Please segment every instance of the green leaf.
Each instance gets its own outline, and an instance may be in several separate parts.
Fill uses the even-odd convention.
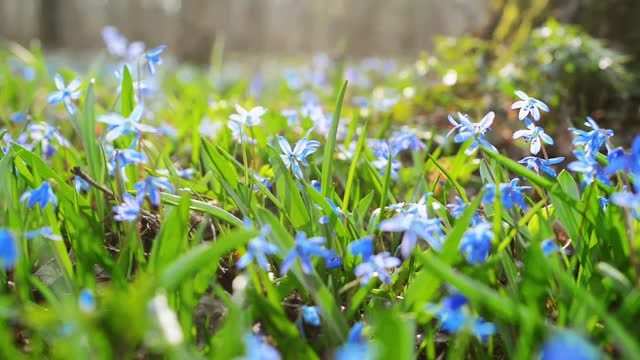
[[[279,154],[272,148],[268,148],[269,156],[274,172],[274,181],[276,185],[277,195],[280,199],[282,205],[286,211],[286,215],[297,230],[302,229],[307,227],[311,223],[311,218],[306,207],[297,184],[291,174],[282,161]]]
[[[121,100],[120,98],[121,106],[121,113],[123,117],[128,117],[131,113],[135,105],[135,98],[133,82],[128,66],[125,65],[123,68],[121,90]]]
[[[165,289],[169,291],[173,290],[179,286],[188,279],[192,279],[197,273],[203,269],[215,269],[218,265],[220,258],[226,254],[245,245],[252,237],[256,236],[255,232],[240,231],[236,231],[220,237],[213,243],[206,243],[198,245],[182,255],[158,275],[156,284],[157,288]]]
[[[238,227],[243,226],[243,221],[227,211],[214,205],[197,200],[189,199],[189,209],[197,211],[212,216],[229,224]],[[161,194],[161,199],[162,203],[175,206],[179,204],[180,198],[179,196],[163,192]]]
[[[321,308],[328,334],[331,343],[335,346],[343,343],[345,339],[347,331],[347,325],[344,317],[338,308],[334,296],[324,284],[315,271],[309,275],[304,274],[299,264],[295,264],[290,271],[297,279],[311,295],[317,305]],[[263,222],[271,226],[273,235],[271,238],[279,248],[281,257],[284,258],[290,249],[295,246],[295,242],[291,234],[282,226],[271,212],[266,209],[258,209],[258,213]]]
[[[379,359],[415,359],[415,334],[416,330],[415,321],[410,314],[400,313],[397,309],[391,310],[381,308],[375,310],[372,315],[373,319],[373,336],[376,340],[376,344],[380,346],[379,353],[377,354]]]
[[[337,132],[341,113],[342,105],[348,81],[345,81],[339,93],[335,110],[332,120],[331,128],[325,145],[322,168],[322,179],[321,184],[322,194],[324,197],[328,197],[331,186],[332,172],[332,167],[335,151]]]

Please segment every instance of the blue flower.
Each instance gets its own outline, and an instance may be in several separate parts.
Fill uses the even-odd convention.
[[[78,176],[74,176],[74,186],[76,190],[77,193],[80,193],[89,191],[91,186],[87,181],[82,178]]]
[[[398,148],[390,148],[388,143],[386,141],[382,141],[376,145],[372,152],[376,159],[370,163],[371,165],[380,170],[380,175],[385,176],[386,171],[389,161],[391,161],[391,176],[394,180],[398,180],[398,172],[401,166],[401,162],[394,158],[398,153]]]
[[[137,200],[140,204],[142,203],[146,194],[148,194],[150,202],[155,206],[159,206],[160,202],[160,189],[168,190],[173,193],[175,189],[172,185],[167,178],[161,178],[150,176],[149,175],[146,179],[134,185],[134,189],[138,192],[136,196]]]
[[[621,148],[615,149],[608,153],[608,164],[604,171],[606,175],[610,175],[620,171],[640,175],[640,136],[636,136],[632,144],[630,153],[626,154]]]
[[[421,217],[416,214],[408,213],[400,213],[389,219],[382,221],[379,225],[380,230],[386,232],[404,232],[401,247],[401,253],[404,258],[408,258],[416,245],[419,238],[427,241],[432,248],[438,251],[441,249],[443,240],[442,239],[443,236],[440,219],[430,219]]]
[[[266,255],[276,254],[279,250],[277,246],[268,242],[267,238],[272,228],[268,225],[264,225],[260,230],[260,235],[250,240],[247,247],[247,253],[239,259],[236,265],[238,269],[244,269],[254,258],[265,271],[270,271],[270,265],[267,259]]]
[[[27,121],[28,119],[28,115],[22,112],[14,112],[9,116],[10,120],[16,123],[23,123]]]
[[[77,78],[65,86],[64,80],[60,74],[56,74],[54,77],[55,84],[58,90],[49,94],[47,100],[50,105],[56,105],[63,102],[67,111],[70,115],[74,115],[76,112],[76,108],[72,101],[79,99],[82,92],[79,88],[82,82],[80,78]]]
[[[246,134],[243,124],[239,122],[235,121],[229,121],[226,126],[231,130],[231,134],[233,139],[238,142],[243,142],[249,144],[256,144],[257,142],[256,140]]]
[[[113,207],[113,211],[117,214],[114,217],[115,220],[120,222],[121,221],[133,222],[137,220],[138,215],[141,209],[140,204],[136,198],[126,192],[123,197],[124,203],[120,205]]]
[[[633,218],[640,220],[640,184],[636,179],[636,183],[634,183],[634,192],[625,191],[612,194],[610,198],[611,202],[619,206],[631,209]]]
[[[61,147],[71,147],[70,142],[65,138],[62,135],[56,128],[48,124],[41,122],[42,123],[29,124],[27,131],[30,138],[34,141],[34,145],[40,142],[45,158],[49,158],[54,155],[57,150],[56,146],[52,144],[55,140]]]
[[[522,91],[516,90],[515,94],[522,100],[514,102],[511,107],[513,109],[520,109],[519,114],[519,119],[522,120],[526,118],[529,114],[533,117],[535,121],[539,121],[540,117],[540,110],[547,112],[550,111],[547,105],[539,100],[530,97]]]
[[[467,150],[466,149],[465,154],[470,155],[472,154],[482,145],[495,152],[498,152],[497,149],[484,138],[485,132],[489,131],[495,117],[495,112],[488,112],[480,122],[476,123],[472,123],[467,116],[459,113],[458,115],[460,123],[456,122],[451,116],[448,117],[449,121],[455,127],[447,134],[447,138],[452,133],[457,130],[458,134],[454,138],[454,142],[458,143],[462,143],[472,139],[474,140]]]
[[[344,213],[341,208],[337,207],[337,206],[333,201],[328,198],[326,198],[326,200],[330,207],[332,211],[337,217],[340,221],[342,221],[344,217]],[[327,224],[331,221],[330,220],[328,215],[324,215],[319,219],[319,223],[322,224]],[[318,204],[319,209],[322,209]]]
[[[542,171],[547,174],[551,176],[556,177],[557,175],[555,171],[551,166],[561,163],[566,158],[561,157],[546,159],[540,158],[533,156],[528,156],[519,161],[519,163],[526,164],[526,167],[534,171],[538,174]]]
[[[80,293],[78,300],[78,304],[81,310],[86,313],[90,313],[94,311],[96,307],[96,304],[94,295],[92,291],[88,289],[84,288]]]
[[[308,324],[313,326],[318,327],[321,325],[321,320],[319,308],[316,306],[304,306],[304,304],[301,308],[303,321]]]
[[[299,120],[298,117],[298,113],[296,110],[290,109],[286,109],[281,111],[281,115],[287,118],[287,124],[288,126],[292,126],[298,124]]]
[[[338,349],[335,354],[335,360],[370,360],[374,359],[374,354],[366,339],[362,334],[364,326],[363,322],[356,322],[353,326],[349,333],[347,342]]]
[[[186,180],[191,180],[191,179],[194,173],[195,175],[196,170],[192,168],[189,168],[181,170],[179,169],[174,169],[174,170],[178,176]],[[170,176],[170,171],[167,169],[158,169],[156,172],[161,175],[166,176],[164,177]]]
[[[450,333],[456,333],[464,329],[469,329],[473,334],[484,342],[486,341],[488,336],[495,334],[496,330],[494,323],[486,322],[480,317],[473,316],[468,308],[468,300],[462,294],[455,294],[443,299],[440,305],[430,303],[425,307],[426,312],[433,314],[439,321],[441,328]]]
[[[364,237],[364,238],[357,240],[351,242],[348,246],[350,251],[353,256],[357,256],[361,255],[363,261],[367,261],[373,255],[374,249],[373,239],[370,237]]]
[[[36,237],[41,236],[50,240],[57,241],[61,241],[62,239],[61,235],[54,234],[52,228],[50,227],[43,227],[43,228],[35,230],[30,231],[24,234],[25,239],[31,239]]]
[[[144,107],[142,104],[138,104],[127,118],[115,113],[104,115],[98,118],[98,121],[109,125],[109,130],[105,138],[106,141],[111,142],[122,136],[126,136],[134,134],[139,134],[143,132],[157,133],[157,129],[149,125],[143,124],[140,121],[144,112]]]
[[[327,240],[323,237],[315,237],[307,239],[305,231],[301,231],[296,234],[295,241],[295,246],[288,254],[284,260],[281,267],[281,274],[286,275],[294,263],[296,258],[299,258],[301,263],[302,269],[305,274],[310,274],[313,272],[313,268],[310,257],[311,255],[326,257],[332,254],[331,252],[322,246]]]
[[[527,128],[526,130],[520,130],[516,131],[513,135],[513,140],[521,137],[525,138],[526,141],[531,143],[530,148],[531,153],[535,155],[538,154],[542,146],[542,142],[552,145],[554,142],[552,138],[544,132],[544,129],[535,125],[534,123],[527,119],[525,121]]]
[[[611,185],[609,179],[605,176],[604,171],[595,158],[587,152],[580,150],[575,150],[574,154],[578,160],[572,162],[567,165],[568,169],[574,172],[579,172],[583,174],[583,180],[582,185],[583,187],[592,183],[597,179],[607,185]]]
[[[260,337],[251,333],[249,333],[244,335],[244,341],[246,353],[244,360],[280,360],[281,356],[276,349],[267,343]]]
[[[339,268],[343,264],[341,256],[336,253],[335,250],[328,250],[331,252],[326,256],[325,257],[325,265],[327,269],[331,270]]]
[[[587,121],[584,125],[592,129],[591,131],[585,131],[574,128],[568,128],[573,133],[575,137],[572,143],[575,145],[583,145],[585,153],[590,157],[594,157],[603,145],[603,143],[610,152],[612,150],[608,140],[614,135],[614,131],[607,129],[601,129],[591,117],[586,117]]]
[[[449,210],[452,216],[457,219],[462,216],[465,209],[467,208],[468,204],[464,202],[465,201],[456,195],[456,203],[450,204],[445,205]],[[471,224],[476,225],[484,221],[478,212],[475,212],[472,218]]]
[[[356,276],[361,278],[361,285],[363,286],[367,284],[372,278],[377,277],[386,284],[391,284],[391,278],[387,270],[398,266],[402,263],[400,259],[392,256],[387,252],[383,252],[370,257],[364,262],[360,264],[355,268],[354,273]]]
[[[255,107],[248,111],[241,106],[236,103],[235,108],[237,113],[229,116],[230,120],[238,123],[248,127],[252,127],[261,124],[261,117],[268,111],[261,106]]]
[[[162,64],[162,59],[160,58],[160,54],[166,49],[166,45],[162,45],[157,47],[156,48],[145,53],[145,57],[148,69],[150,74],[153,75],[155,74],[155,65],[159,65]]]
[[[393,133],[389,141],[392,151],[397,153],[405,150],[410,149],[413,151],[418,151],[425,150],[426,146],[413,132],[405,130],[397,131]]]
[[[562,330],[550,337],[545,343],[541,352],[540,357],[541,360],[565,360],[569,359],[574,360],[595,360],[603,358],[597,349],[597,348],[574,331],[568,330]]]
[[[269,178],[260,176],[260,175],[254,172],[253,173],[254,179],[259,183],[264,186],[267,190],[269,190],[271,185],[270,182]],[[258,186],[254,184],[253,189],[254,191],[258,191],[259,189],[259,187]]]
[[[566,253],[567,252],[563,249],[557,246],[551,239],[547,239],[547,240],[542,241],[540,245],[541,245],[543,252],[545,256],[549,256],[552,252],[562,253]]]
[[[147,156],[143,153],[137,151],[132,148],[125,149],[118,149],[113,159],[113,164],[111,164],[114,171],[116,162],[120,167],[120,168],[124,168],[129,165],[134,164],[144,164],[148,162]]]
[[[293,151],[288,141],[283,136],[279,136],[278,141],[280,147],[284,154],[280,155],[286,167],[292,171],[295,176],[301,179],[304,177],[300,165],[308,166],[306,158],[311,154],[317,151],[319,146],[321,145],[320,142],[313,140],[309,140],[306,136],[300,139],[295,145]]]
[[[606,197],[599,196],[598,199],[602,210],[605,211],[608,207],[609,203],[609,199],[605,198]]]
[[[144,43],[140,42],[133,42],[129,44],[127,38],[123,35],[113,26],[105,26],[102,31],[102,36],[107,48],[108,52],[117,57],[120,57],[128,61],[135,61],[144,51]]]
[[[15,239],[11,232],[5,229],[0,229],[0,265],[6,270],[10,269],[14,267],[18,257],[18,247]]]
[[[476,225],[465,232],[459,246],[460,250],[466,255],[467,262],[471,264],[482,263],[487,259],[491,246],[491,241],[494,236],[492,229],[493,224],[486,222]]]
[[[499,184],[500,195],[502,204],[505,209],[511,209],[514,205],[518,205],[522,208],[526,208],[526,204],[524,200],[523,190],[531,189],[531,186],[517,186],[520,180],[519,178],[515,178],[508,183],[503,183]],[[483,199],[484,204],[495,202],[496,184],[487,184],[485,187],[486,192]]]
[[[40,203],[41,210],[45,208],[47,204],[52,203],[54,210],[57,205],[57,198],[52,189],[51,185],[47,181],[43,181],[43,182],[39,188],[26,192],[21,196],[20,201],[21,202],[27,201],[27,206],[30,208],[39,203]]]

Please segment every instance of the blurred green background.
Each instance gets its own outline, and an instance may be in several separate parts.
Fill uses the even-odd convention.
[[[317,52],[326,52],[333,59],[359,59],[372,56],[416,61],[430,80],[425,86],[434,87],[418,98],[426,113],[432,114],[437,107],[450,107],[452,102],[468,101],[467,112],[475,100],[491,97],[499,104],[518,87],[548,102],[554,110],[554,119],[561,128],[580,123],[587,114],[621,134],[619,142],[627,143],[640,122],[640,97],[637,72],[640,68],[640,32],[635,26],[640,14],[640,1],[632,0],[326,0],[0,0],[0,37],[25,45],[38,38],[49,52],[57,52],[82,58],[82,54],[93,54],[104,47],[99,33],[104,25],[115,25],[128,39],[145,41],[149,47],[165,43],[181,63],[207,64],[215,42],[224,44],[225,56],[260,63],[278,57],[304,57]]]

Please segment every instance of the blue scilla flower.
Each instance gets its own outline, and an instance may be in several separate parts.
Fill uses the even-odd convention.
[[[144,107],[142,104],[138,104],[127,118],[125,118],[119,114],[113,113],[99,117],[98,121],[109,125],[109,130],[105,138],[106,141],[111,142],[123,136],[126,136],[134,134],[140,134],[144,132],[157,133],[157,129],[149,125],[143,124],[140,122],[144,112]]]
[[[317,151],[320,145],[321,145],[319,141],[312,140],[308,140],[307,136],[304,137],[297,141],[293,150],[287,140],[282,136],[278,136],[278,142],[283,154],[280,155],[286,167],[291,170],[296,177],[302,179],[304,176],[300,165],[308,166],[306,158],[311,154]]]
[[[596,347],[577,333],[571,330],[561,330],[548,338],[544,344],[539,357],[542,360],[594,360],[601,359],[602,356]]]
[[[511,107],[513,109],[519,109],[519,119],[522,120],[531,115],[535,121],[539,121],[540,117],[540,110],[547,112],[550,111],[547,105],[541,101],[530,97],[522,91],[516,90],[515,94],[522,100],[514,102]]]
[[[234,121],[238,123],[248,127],[252,127],[260,124],[262,120],[261,117],[266,114],[267,110],[261,106],[255,107],[248,111],[241,106],[236,103],[235,108],[237,113],[229,116],[229,120]]]
[[[304,323],[317,327],[321,326],[321,317],[319,308],[316,306],[308,306],[304,305],[301,307],[302,317]]]
[[[295,246],[290,251],[284,260],[281,267],[281,274],[286,275],[298,257],[301,263],[302,269],[305,274],[311,274],[313,271],[313,267],[311,261],[310,256],[321,256],[325,258],[331,255],[331,251],[321,246],[326,243],[326,239],[323,237],[319,237],[307,238],[305,231],[301,231],[296,234],[295,241]]]
[[[148,193],[150,202],[155,206],[159,206],[160,202],[160,190],[162,189],[167,190],[172,193],[174,193],[175,189],[168,179],[158,177],[148,176],[144,180],[134,185],[134,189],[137,191],[136,200],[141,204]]]
[[[85,180],[79,176],[75,176],[74,179],[74,186],[76,190],[77,193],[88,192],[90,189],[91,185]]]
[[[608,207],[609,203],[609,199],[605,198],[606,197],[599,196],[598,198],[600,206],[603,211],[606,211]]]
[[[491,241],[494,236],[491,223],[486,222],[476,225],[465,232],[459,246],[460,250],[466,255],[467,262],[471,264],[482,263],[487,259],[491,246]]]
[[[410,149],[413,151],[418,151],[425,150],[426,146],[413,132],[406,130],[398,131],[393,133],[389,141],[391,147],[398,152]]]
[[[128,39],[123,35],[113,26],[105,26],[102,30],[102,36],[108,51],[111,55],[122,58],[127,61],[134,61],[141,56],[144,51],[144,43],[140,42],[133,42],[129,44]]]
[[[326,200],[330,207],[332,211],[337,217],[340,221],[342,221],[344,217],[344,213],[342,209],[336,205],[333,201],[328,198],[326,198]],[[321,224],[327,224],[331,221],[330,220],[328,215],[323,215],[319,220],[320,225]],[[321,209],[322,209],[318,204],[317,206]]]
[[[506,209],[511,209],[514,205],[518,205],[522,208],[526,208],[526,205],[522,191],[530,189],[532,188],[529,186],[518,186],[520,179],[516,178],[507,183],[503,183],[499,184],[500,196],[502,204]],[[483,203],[488,204],[495,202],[496,184],[486,184],[484,188],[486,192],[483,198]]]
[[[551,166],[561,163],[566,158],[560,157],[545,159],[533,156],[527,156],[518,162],[522,164],[525,164],[527,168],[532,170],[539,174],[541,171],[551,176],[556,177],[557,175],[555,170]]]
[[[9,117],[10,120],[15,123],[23,123],[27,121],[29,117],[26,113],[20,112],[13,112]]]
[[[55,210],[57,203],[57,198],[53,191],[51,186],[49,182],[43,181],[40,187],[30,191],[25,192],[20,198],[20,202],[24,202],[27,201],[27,206],[30,208],[39,203],[41,208],[44,209],[50,202]]]
[[[543,240],[540,244],[542,249],[545,256],[549,256],[552,252],[563,253],[567,253],[567,251],[557,246],[551,239]]]
[[[232,138],[238,143],[255,144],[258,142],[255,139],[247,135],[246,131],[243,124],[239,122],[235,121],[227,121],[227,126],[231,131]]]
[[[362,260],[367,261],[373,255],[374,249],[373,239],[368,236],[361,239],[353,241],[348,245],[350,253],[354,256],[362,256]]]
[[[450,333],[456,333],[465,329],[470,330],[473,334],[484,342],[491,335],[495,334],[496,328],[494,323],[486,322],[480,317],[473,316],[468,306],[468,300],[462,294],[454,294],[443,299],[440,304],[434,304],[430,303],[426,305],[425,311],[432,314],[439,320],[441,328]]]
[[[453,217],[457,219],[462,216],[465,209],[467,208],[468,204],[464,202],[463,198],[456,196],[456,202],[451,204],[447,204],[446,207],[450,212]],[[475,212],[472,218],[472,225],[480,224],[484,220],[478,212]]]
[[[191,180],[196,171],[196,170],[192,168],[188,168],[186,169],[173,169],[176,173],[176,175],[186,180]],[[167,169],[160,169],[156,170],[157,175],[158,174],[167,177],[171,174],[169,170]]]
[[[640,136],[636,136],[633,141],[630,153],[625,153],[623,149],[620,148],[610,151],[608,155],[608,164],[604,171],[606,175],[610,175],[620,171],[640,175]]]
[[[10,269],[14,267],[18,257],[18,247],[15,239],[12,233],[8,230],[0,228],[0,265],[6,270]]]
[[[129,165],[134,164],[147,164],[148,160],[147,156],[143,153],[137,151],[131,147],[126,149],[119,149],[115,152],[115,156],[113,157],[114,165],[116,161],[120,167],[123,168]]]
[[[96,306],[95,296],[91,290],[84,288],[80,293],[78,299],[78,305],[81,311],[85,313],[91,313],[95,310]]]
[[[52,144],[56,143],[63,147],[71,147],[70,143],[58,130],[58,129],[46,123],[42,122],[40,123],[29,124],[27,131],[28,135],[33,141],[33,145],[40,143],[41,145],[44,157],[49,158],[55,154],[58,148]]]
[[[572,162],[567,165],[568,169],[574,172],[578,172],[583,174],[583,180],[582,185],[583,187],[592,183],[596,180],[596,179],[607,185],[611,185],[609,179],[605,176],[604,169],[600,165],[595,158],[595,154],[591,154],[581,150],[575,150],[574,154],[577,160]]]
[[[391,161],[391,172],[390,176],[395,180],[399,179],[398,178],[398,172],[402,164],[395,157],[398,153],[398,148],[394,148],[390,147],[386,141],[382,141],[376,144],[372,152],[376,159],[370,163],[371,165],[380,170],[380,175],[385,176],[386,171],[389,161]]]
[[[335,360],[371,360],[375,358],[375,354],[372,348],[368,343],[366,338],[363,336],[364,322],[356,322],[353,326],[349,333],[347,342],[338,349],[335,354]]]
[[[440,220],[421,217],[416,214],[410,213],[399,213],[392,218],[382,221],[379,225],[379,229],[384,232],[404,232],[401,245],[401,253],[404,258],[408,258],[417,244],[418,239],[424,239],[434,249],[438,251],[442,248],[443,234]]]
[[[287,125],[289,126],[293,126],[299,124],[298,111],[294,109],[286,109],[281,111],[281,115],[285,117],[287,120]]]
[[[38,229],[30,231],[24,234],[25,239],[32,239],[39,236],[55,241],[59,241],[63,240],[61,236],[53,233],[53,229],[49,226],[50,227],[45,227]]]
[[[458,116],[460,123],[456,122],[454,118],[450,116],[448,118],[450,122],[455,127],[447,134],[447,138],[452,133],[457,130],[458,134],[454,138],[454,142],[458,143],[462,143],[472,139],[474,140],[467,150],[466,149],[465,154],[470,155],[472,154],[482,145],[495,152],[498,150],[484,138],[485,133],[489,131],[495,117],[495,112],[489,112],[484,116],[482,120],[477,123],[472,123],[467,116],[459,113]]]
[[[145,53],[145,58],[148,70],[151,75],[154,75],[156,71],[154,66],[162,64],[162,60],[159,55],[166,49],[167,45],[161,45]]]
[[[58,90],[53,92],[48,95],[47,100],[50,105],[56,105],[63,102],[67,111],[70,115],[74,115],[77,111],[73,101],[80,98],[82,91],[79,89],[82,82],[80,78],[77,78],[65,86],[64,80],[60,74],[56,74],[53,79]]]
[[[612,194],[610,198],[611,202],[621,207],[629,208],[632,212],[633,217],[640,220],[640,184],[637,180],[634,184],[634,192],[625,191]]]
[[[132,222],[137,221],[138,215],[140,213],[141,207],[140,202],[133,196],[127,193],[125,193],[123,197],[124,203],[120,205],[113,207],[113,211],[117,214],[114,217],[115,220],[119,222]]]
[[[246,352],[244,357],[241,357],[242,360],[280,360],[281,357],[277,350],[266,342],[260,337],[256,335],[251,333],[247,333],[244,337],[245,352]]]
[[[591,131],[586,131],[573,128],[568,128],[574,135],[574,139],[572,143],[577,146],[578,145],[584,146],[585,153],[592,157],[599,152],[600,148],[605,145],[608,151],[612,150],[609,140],[614,134],[613,130],[607,129],[601,129],[591,117],[586,117],[587,121],[584,125],[592,129]]]
[[[516,131],[513,135],[513,139],[524,138],[526,141],[531,143],[530,150],[532,154],[537,155],[541,149],[543,142],[551,145],[555,144],[553,140],[550,136],[545,133],[543,128],[536,126],[533,122],[526,118],[525,122],[527,129],[520,130]]]
[[[256,260],[260,267],[261,267],[266,271],[270,271],[270,265],[266,256],[276,254],[279,250],[276,245],[268,242],[267,237],[271,231],[271,227],[268,225],[264,225],[260,230],[260,235],[250,240],[247,246],[247,253],[239,259],[236,265],[238,269],[244,269],[251,261]]]
[[[368,259],[360,264],[354,269],[354,273],[356,276],[361,278],[361,285],[363,286],[367,284],[372,278],[377,277],[386,284],[391,284],[391,278],[388,272],[388,269],[397,267],[402,263],[400,259],[392,256],[387,252],[383,252],[369,257]]]
[[[325,256],[325,264],[326,268],[330,270],[337,269],[341,267],[343,263],[342,258],[340,255],[336,253],[336,251],[332,249],[331,251],[330,249],[328,255]]]

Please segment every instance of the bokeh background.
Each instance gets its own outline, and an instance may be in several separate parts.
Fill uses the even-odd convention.
[[[554,110],[554,117],[562,127],[579,124],[587,114],[622,134],[620,141],[625,142],[635,133],[640,121],[640,80],[640,30],[636,27],[640,14],[640,0],[265,0],[0,0],[0,38],[29,47],[35,38],[48,52],[75,58],[105,50],[100,31],[106,25],[112,25],[131,40],[143,40],[149,49],[164,43],[180,63],[206,64],[210,61],[215,43],[223,47],[225,58],[256,59],[287,57],[303,57],[320,52],[328,54],[331,59],[359,59],[377,57],[415,62],[418,73],[424,72],[437,81],[428,84],[429,89],[418,93],[418,104],[427,114],[441,108],[450,113],[453,103],[471,108],[474,100],[493,97],[513,99],[513,89],[522,88],[549,103]]]

